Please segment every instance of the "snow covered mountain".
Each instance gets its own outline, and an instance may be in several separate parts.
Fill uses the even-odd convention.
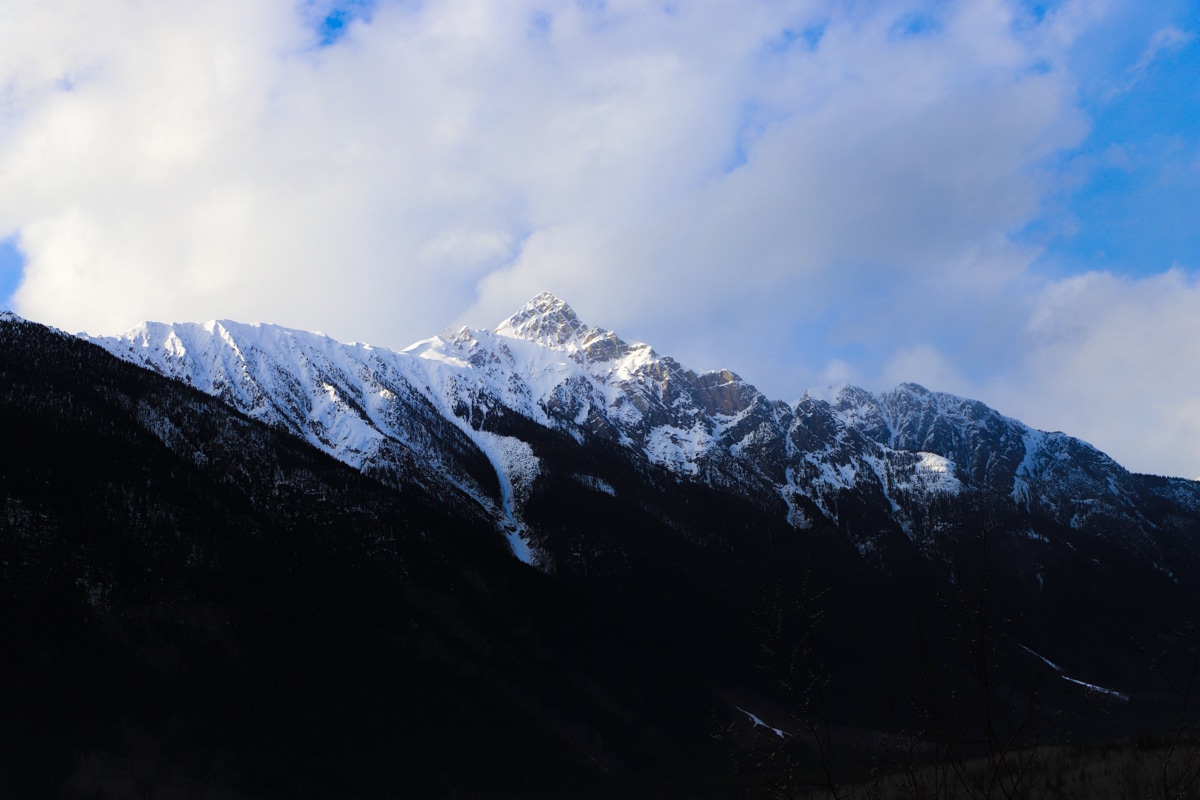
[[[0,313],[0,418],[7,424],[0,468],[0,627],[9,646],[0,659],[0,703],[16,713],[0,733],[21,744],[16,796],[61,796],[61,775],[86,794],[110,774],[152,781],[226,782],[244,797],[345,795],[386,796],[399,777],[420,796],[545,796],[549,763],[566,789],[621,776],[685,776],[689,787],[730,760],[726,746],[755,748],[756,734],[790,746],[804,738],[775,656],[813,644],[832,728],[843,741],[904,732],[938,717],[955,723],[966,698],[993,698],[1000,725],[1026,724],[1031,702],[1070,742],[1177,729],[1179,698],[1165,672],[1194,664],[1200,488],[1196,482],[1131,474],[1083,441],[1032,429],[977,402],[907,384],[879,394],[852,387],[790,403],[771,400],[731,372],[695,373],[668,357],[583,322],[560,299],[541,294],[494,330],[451,330],[397,352],[268,325],[147,323],[117,338],[86,340]],[[963,719],[953,741],[986,741],[986,720]],[[746,739],[715,746],[713,723]]]
[[[730,371],[696,373],[645,344],[625,342],[610,330],[585,325],[561,299],[543,292],[492,330],[461,329],[420,341],[399,352],[273,326],[217,321],[200,324],[145,323],[117,337],[92,339],[115,355],[213,394],[250,416],[290,431],[352,466],[402,486],[408,480],[477,508],[506,532],[514,553],[527,562],[550,567],[524,517],[524,506],[539,479],[540,461],[535,442],[504,421],[518,418],[569,436],[582,447],[601,440],[619,446],[631,461],[665,469],[681,481],[698,482],[773,510],[796,528],[838,527],[865,556],[896,532],[927,550],[970,513],[1034,539],[1061,538],[1064,532],[1115,537],[1161,566],[1180,556],[1163,536],[1200,519],[1200,483],[1134,476],[1090,445],[1061,433],[1040,432],[974,401],[905,384],[882,394],[845,386],[830,402],[807,395],[794,404],[770,399]],[[599,492],[612,489],[602,475],[579,475]]]

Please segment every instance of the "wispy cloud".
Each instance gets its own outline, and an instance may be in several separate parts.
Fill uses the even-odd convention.
[[[1200,307],[1200,279],[1176,268],[1152,278],[1137,279],[1102,273],[1090,273],[1053,282],[1036,295],[1020,330],[1013,332],[1021,343],[1009,375],[984,389],[1013,414],[1044,428],[1063,430],[1113,451],[1126,466],[1137,470],[1200,477],[1200,376],[1189,366],[1200,359],[1200,322],[1194,310]]]
[[[1120,82],[1109,90],[1107,95],[1109,99],[1130,91],[1140,82],[1144,80],[1153,63],[1170,52],[1181,50],[1192,44],[1196,38],[1196,33],[1182,30],[1172,25],[1167,25],[1155,33],[1137,61],[1126,70]]]

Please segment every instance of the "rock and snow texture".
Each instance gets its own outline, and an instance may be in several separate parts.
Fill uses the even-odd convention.
[[[520,511],[538,477],[538,459],[527,443],[495,432],[494,417],[511,413],[584,442],[596,437],[614,442],[641,459],[677,474],[776,507],[798,528],[811,524],[815,513],[837,522],[840,499],[850,492],[883,508],[910,537],[915,520],[934,504],[972,492],[1003,497],[1011,507],[1044,514],[1065,525],[1082,526],[1093,517],[1119,518],[1142,530],[1149,524],[1139,512],[1139,490],[1132,476],[1093,447],[1062,434],[1038,432],[977,402],[907,384],[880,395],[848,386],[824,400],[807,394],[794,404],[771,400],[729,370],[697,374],[644,344],[626,342],[610,331],[584,324],[564,301],[543,292],[493,330],[462,329],[420,341],[399,352],[273,326],[217,321],[199,324],[146,323],[118,337],[92,339],[114,354],[190,384],[267,423],[283,427],[354,467],[470,497],[496,521],[520,558],[535,564],[540,556],[530,549]],[[1196,498],[1194,488],[1173,486],[1168,491]]]
[[[412,358],[361,344],[342,344],[325,336],[268,325],[249,325],[226,321],[214,321],[202,324],[145,323],[117,337],[92,340],[116,355],[214,395],[251,417],[285,429],[348,464],[381,477],[414,482],[441,493],[461,493],[501,517],[503,502],[489,454],[479,446],[472,428],[433,403],[423,375]]]

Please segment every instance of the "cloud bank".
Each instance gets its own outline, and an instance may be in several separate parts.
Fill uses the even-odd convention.
[[[647,342],[697,368],[733,367],[772,396],[794,400],[806,387],[852,380],[878,389],[904,379],[977,397],[1018,418],[1087,438],[1133,469],[1200,475],[1200,383],[1187,375],[1200,347],[1200,288],[1185,266],[1142,279],[1099,273],[1050,278],[1032,268],[1040,247],[1018,236],[1066,180],[1055,162],[1089,135],[1071,49],[1103,19],[1102,9],[1070,1],[1038,14],[1013,1],[668,3],[645,0],[454,0],[368,3],[52,1],[7,5],[0,22],[0,241],[14,236],[26,265],[12,304],[21,315],[69,329],[112,334],[145,319],[270,321],[399,348],[452,324],[491,326],[543,288],[561,294],[585,319]],[[1153,62],[1191,42],[1186,31],[1165,28],[1116,81],[1140,80]]]

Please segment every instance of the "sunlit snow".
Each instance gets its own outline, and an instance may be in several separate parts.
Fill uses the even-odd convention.
[[[590,436],[603,436],[680,476],[736,489],[749,480],[783,498],[789,523],[800,529],[813,524],[802,503],[809,500],[824,516],[836,521],[840,494],[865,490],[885,496],[901,528],[911,530],[910,510],[962,492],[968,468],[954,459],[972,456],[963,437],[987,423],[1024,447],[1024,458],[1011,474],[1013,503],[1029,505],[1035,485],[1065,457],[1068,437],[1035,431],[973,402],[906,384],[883,396],[846,386],[793,406],[773,404],[730,373],[695,374],[643,344],[625,343],[613,332],[584,325],[563,301],[544,292],[494,330],[460,329],[422,340],[399,352],[266,324],[244,324],[223,320],[183,324],[144,323],[120,336],[92,339],[118,356],[190,384],[233,405],[251,417],[288,430],[354,467],[403,464],[403,475],[436,491],[449,486],[492,515],[522,560],[538,561],[523,537],[522,509],[540,464],[527,443],[488,432],[492,415],[513,412],[583,443]],[[486,454],[495,470],[501,493],[498,498],[431,440],[426,421],[438,417]],[[1121,488],[1111,478],[1106,486],[1071,485],[1061,520],[1080,524],[1092,501],[1119,502]],[[961,438],[933,441],[931,419]],[[602,482],[588,485],[609,494],[612,487]],[[1054,510],[1046,495],[1038,503]]]

